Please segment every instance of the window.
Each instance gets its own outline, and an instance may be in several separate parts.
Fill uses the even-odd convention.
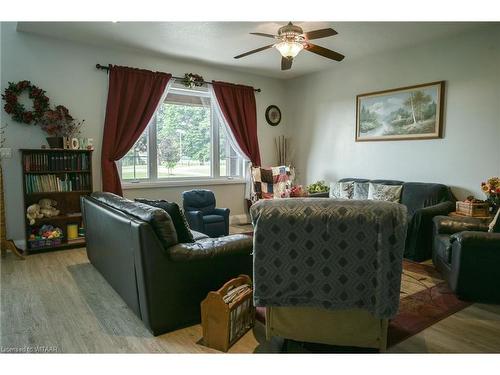
[[[209,179],[242,179],[244,175],[244,160],[232,146],[224,125],[220,122],[215,109],[215,101],[208,90],[201,88],[195,90],[172,86],[165,99],[145,131],[131,149],[120,161],[121,177],[123,181],[139,183],[145,181],[151,182],[162,181]]]

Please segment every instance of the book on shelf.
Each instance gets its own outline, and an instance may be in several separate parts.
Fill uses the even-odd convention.
[[[70,154],[62,152],[51,152],[49,153],[38,152],[34,153],[25,154],[23,158],[24,172],[65,171],[88,171],[90,166],[89,161],[89,153],[74,153]]]
[[[69,173],[55,174],[28,174],[25,177],[26,189],[26,193],[31,194],[31,193],[50,192],[67,192],[89,190],[91,185],[90,175],[85,173],[75,173],[67,174]]]

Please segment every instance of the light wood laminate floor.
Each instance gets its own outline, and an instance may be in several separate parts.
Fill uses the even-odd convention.
[[[0,291],[1,295],[0,338],[0,351],[37,351],[44,350],[68,353],[116,353],[120,352],[137,353],[218,353],[199,344],[202,334],[200,324],[156,337],[152,336],[88,260],[84,248],[28,256],[25,261],[18,260],[11,254],[1,261]],[[500,305],[474,304],[425,330],[390,349],[389,352],[408,353],[455,353],[500,352]],[[263,326],[259,322],[253,331],[249,332],[229,350],[233,353],[252,353],[256,352],[273,353],[279,352],[282,344],[279,339],[265,340]]]

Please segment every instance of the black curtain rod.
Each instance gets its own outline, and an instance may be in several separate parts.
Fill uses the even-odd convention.
[[[102,70],[109,71],[109,66],[104,66],[98,63],[96,64],[96,68]],[[178,77],[172,76],[172,78],[180,80],[184,80],[184,77]],[[204,81],[202,82],[205,84],[212,84],[212,82]],[[261,89],[259,88],[253,90],[256,92],[261,92]]]

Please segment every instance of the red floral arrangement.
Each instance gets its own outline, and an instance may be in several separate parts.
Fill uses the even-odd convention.
[[[28,124],[35,124],[39,123],[43,115],[49,108],[49,98],[45,95],[45,91],[36,86],[32,85],[30,81],[25,80],[17,83],[9,82],[8,86],[5,90],[4,94],[2,94],[2,98],[6,103],[4,107],[5,112],[11,115],[13,120]],[[33,111],[27,111],[23,104],[19,103],[18,98],[24,91],[27,91],[29,98],[33,100]]]
[[[305,190],[302,185],[295,185],[290,189],[286,189],[281,195],[282,198],[295,197],[305,197],[307,196],[307,192]]]
[[[41,129],[51,136],[73,137],[79,134],[81,126],[82,126],[84,121],[78,122],[71,116],[68,109],[65,106],[59,105],[53,110],[47,110],[43,115],[40,121]]]

